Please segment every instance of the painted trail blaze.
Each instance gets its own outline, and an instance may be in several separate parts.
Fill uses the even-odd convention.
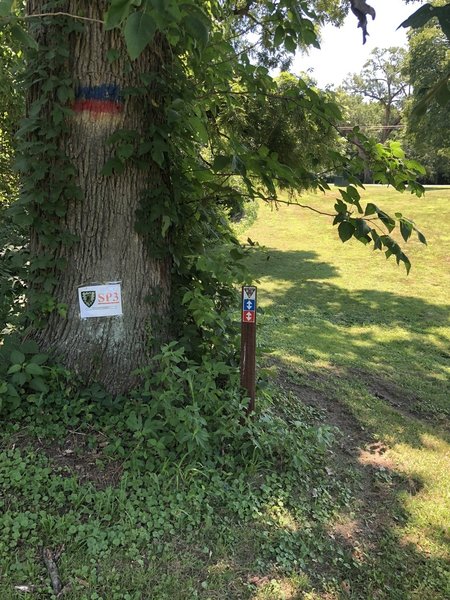
[[[111,116],[118,115],[123,112],[124,105],[121,91],[118,85],[112,84],[105,84],[98,86],[80,86],[76,92],[76,98],[73,105],[73,110],[77,113],[89,114],[92,118],[96,119],[101,118],[106,115]]]

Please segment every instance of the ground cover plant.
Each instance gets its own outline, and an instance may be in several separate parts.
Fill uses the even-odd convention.
[[[342,113],[331,91],[319,91],[309,76],[271,75],[272,67],[288,68],[297,47],[318,46],[320,25],[340,22],[351,6],[365,37],[372,6],[358,0],[253,1],[217,0],[99,0],[87,3],[76,0],[0,0],[0,36],[2,61],[2,174],[1,207],[0,331],[1,501],[0,584],[3,597],[147,598],[327,596],[427,593],[439,597],[445,587],[444,555],[419,564],[420,553],[398,554],[394,573],[386,571],[382,541],[392,554],[400,541],[387,516],[361,543],[349,543],[373,522],[366,510],[384,489],[386,504],[398,505],[391,464],[373,472],[343,458],[346,435],[355,448],[367,446],[366,463],[373,454],[389,457],[389,425],[384,439],[373,439],[361,395],[366,381],[385,360],[369,351],[384,345],[378,307],[393,300],[382,279],[374,293],[328,283],[321,288],[352,308],[351,319],[334,299],[325,302],[342,312],[341,322],[360,327],[360,338],[335,345],[328,323],[323,323],[323,346],[299,354],[300,371],[283,338],[278,315],[268,312],[261,344],[270,345],[270,325],[276,323],[279,354],[260,359],[268,374],[277,371],[277,379],[259,382],[258,412],[249,419],[238,373],[238,286],[252,281],[264,252],[252,241],[243,247],[230,223],[260,199],[274,206],[307,189],[328,191],[330,178],[338,174],[343,186],[326,195],[328,210],[310,208],[333,219],[336,240],[360,242],[411,270],[404,243],[427,241],[419,226],[396,204],[362,194],[361,174],[421,198],[425,168],[406,156],[397,140],[379,144],[356,127],[341,136]],[[418,372],[388,381],[386,390],[373,378],[378,410],[402,432],[406,424],[382,403],[402,386],[415,385],[414,412],[443,428],[447,418],[444,395],[428,394],[445,376],[445,362],[416,361],[417,343],[410,358]],[[391,348],[407,353],[396,336],[406,317],[397,305],[384,312],[394,333],[387,352],[391,370],[402,374],[404,367]],[[325,410],[336,389],[349,397],[346,418],[338,409],[326,420]],[[442,541],[443,510],[433,512],[436,548]],[[372,320],[367,322],[347,298],[354,290]],[[434,483],[431,458],[424,469],[423,491]],[[406,473],[401,481],[415,492],[422,483]],[[255,210],[240,227],[259,228]],[[320,234],[308,247],[311,259],[322,242]],[[420,324],[436,337],[425,309]],[[443,89],[428,97],[430,102],[447,100]],[[441,28],[446,29],[445,8],[436,12]],[[338,369],[343,373],[341,389],[332,382]],[[306,381],[310,363],[314,366],[314,386]],[[400,508],[396,516],[399,526],[409,521]],[[444,308],[432,313],[443,327]],[[321,309],[311,320],[312,327],[324,317]],[[325,357],[336,346],[339,360]],[[414,321],[416,304],[406,314]]]
[[[309,249],[321,216],[283,205],[267,219],[268,206],[259,206],[258,217],[243,235],[263,244],[248,261],[259,282],[259,295],[264,311],[259,317],[260,362],[273,381],[259,390],[257,418],[242,428],[225,426],[215,437],[202,439],[202,424],[194,410],[185,426],[187,415],[173,410],[171,432],[177,432],[164,448],[155,446],[158,421],[133,400],[115,402],[97,385],[84,390],[68,372],[51,365],[29,345],[13,356],[25,374],[43,379],[49,391],[28,394],[28,404],[14,408],[16,416],[2,432],[0,462],[1,497],[0,590],[1,598],[49,598],[54,593],[42,554],[44,548],[59,556],[57,563],[64,599],[164,598],[309,599],[418,598],[443,599],[448,596],[448,487],[448,302],[445,291],[449,275],[446,267],[449,239],[437,224],[436,214],[446,215],[449,190],[430,190],[422,201],[415,200],[413,210],[425,224],[430,245],[424,252],[413,247],[414,269],[399,282],[395,264],[387,262],[385,287],[376,284],[382,257],[375,255],[361,271],[355,258],[365,249],[321,237],[314,252]],[[165,390],[157,412],[177,408],[183,352],[173,344],[163,351]],[[187,364],[183,378],[198,406],[214,395],[213,380]],[[400,210],[412,202],[409,196],[393,197],[388,189],[368,187],[367,194],[374,202],[388,202]],[[321,195],[302,199],[320,210]],[[160,385],[148,373],[148,392]],[[205,419],[218,418],[214,409],[202,411]],[[242,401],[229,396],[228,403]]]

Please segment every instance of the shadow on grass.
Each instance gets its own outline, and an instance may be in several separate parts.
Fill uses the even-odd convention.
[[[314,252],[284,252],[276,250],[265,250],[256,252],[251,263],[251,269],[257,279],[264,278],[271,283],[270,291],[264,291],[264,302],[268,301],[267,316],[262,319],[265,343],[288,355],[300,357],[305,364],[324,360],[344,369],[366,387],[368,393],[389,402],[395,407],[423,417],[436,417],[444,420],[450,416],[450,387],[447,381],[450,358],[447,338],[439,332],[439,327],[450,325],[450,307],[434,305],[419,298],[403,296],[380,290],[366,290],[350,291],[328,281],[337,274],[333,266],[317,261]]]
[[[280,285],[264,296],[273,302],[265,317],[266,337],[272,335],[281,354],[303,358],[298,370],[281,363],[280,371],[286,374],[284,386],[296,399],[320,409],[327,423],[337,426],[342,433],[330,454],[329,471],[310,474],[311,484],[305,485],[303,495],[292,500],[303,509],[296,524],[282,508],[289,490],[282,488],[271,497],[269,503],[281,511],[278,519],[258,508],[258,516],[245,522],[243,515],[255,500],[251,484],[242,486],[229,513],[222,514],[212,496],[206,521],[187,537],[178,532],[156,539],[143,549],[142,560],[132,562],[126,552],[144,530],[163,531],[156,525],[162,507],[157,501],[146,504],[145,495],[127,505],[126,494],[119,494],[114,470],[107,482],[112,488],[99,489],[99,498],[109,507],[114,488],[118,501],[96,517],[87,501],[73,492],[84,514],[95,523],[94,534],[101,536],[112,527],[117,511],[126,516],[128,542],[104,559],[91,559],[84,545],[75,557],[67,549],[61,571],[65,581],[73,579],[74,589],[66,598],[102,597],[111,599],[124,597],[184,600],[193,598],[239,600],[272,600],[309,598],[327,600],[443,600],[450,597],[445,560],[420,541],[406,536],[412,520],[407,501],[414,497],[419,503],[429,484],[425,477],[404,475],[388,460],[384,437],[407,444],[418,451],[439,451],[440,442],[431,424],[411,416],[411,405],[426,400],[427,391],[441,385],[448,358],[443,353],[437,327],[448,322],[449,310],[418,299],[372,290],[349,292],[328,281],[337,275],[335,267],[318,261],[315,252],[273,252],[268,262],[263,252],[254,257],[254,270],[257,276],[271,278]],[[50,453],[53,466],[77,471],[78,484],[87,476],[82,467],[83,459],[104,472],[103,456],[87,452],[73,458],[74,440]],[[431,521],[423,530],[428,542],[442,548],[449,536]],[[343,503],[337,523],[332,512],[335,500],[349,486],[353,496]],[[49,534],[51,544],[70,543],[70,534],[60,528],[61,539]],[[192,498],[193,511],[207,506],[203,494]],[[317,361],[330,362],[334,368],[317,367]],[[157,496],[172,497],[164,486]],[[61,494],[59,502],[68,510],[66,496]],[[189,516],[189,503],[178,511]],[[41,563],[34,570],[46,577]],[[14,591],[1,599],[18,598]],[[407,371],[413,371],[413,377],[405,381]],[[88,480],[97,481],[93,472]]]
[[[450,362],[447,339],[438,329],[450,323],[450,307],[432,304],[422,299],[378,290],[349,291],[327,280],[337,275],[335,267],[317,260],[315,252],[266,250],[256,251],[250,267],[255,277],[270,282],[269,290],[262,293],[269,306],[261,318],[266,346],[270,346],[272,342],[278,358],[274,359],[281,372],[281,383],[300,400],[324,411],[326,421],[342,430],[341,446],[335,453],[336,478],[345,477],[346,469],[356,474],[356,481],[349,481],[357,502],[342,513],[342,523],[329,532],[335,544],[334,557],[342,555],[341,567],[337,567],[331,558],[324,569],[325,579],[340,580],[342,591],[332,597],[357,599],[394,598],[400,600],[415,598],[447,598],[450,594],[445,559],[423,548],[434,544],[444,548],[449,535],[431,521],[422,527],[428,543],[406,536],[411,517],[407,509],[406,499],[421,495],[430,482],[418,474],[412,478],[402,475],[397,467],[384,458],[386,439],[390,445],[405,444],[418,453],[430,448],[430,438],[438,445],[449,440],[443,428],[448,421],[450,389],[447,379]],[[431,416],[441,426],[437,430],[430,421]],[[323,530],[316,535],[328,535]]]
[[[321,522],[314,533],[316,540],[323,540],[324,553],[319,564],[308,564],[307,572],[316,573],[318,579],[312,582],[321,593],[318,597],[360,600],[384,599],[409,600],[413,598],[443,599],[448,597],[448,565],[444,557],[427,549],[427,543],[442,548],[448,543],[448,534],[439,527],[429,522],[422,527],[422,539],[409,537],[407,533],[411,519],[406,500],[416,498],[419,502],[430,490],[430,483],[418,474],[409,476],[401,472],[389,456],[387,446],[378,437],[380,430],[389,431],[400,442],[424,449],[428,446],[422,437],[433,433],[432,427],[417,421],[411,428],[402,415],[397,416],[400,421],[392,423],[392,415],[388,416],[374,407],[370,409],[376,413],[372,421],[354,415],[350,407],[333,396],[330,372],[318,372],[310,378],[279,362],[278,385],[300,401],[322,411],[324,423],[339,428],[339,434],[330,454],[330,474],[335,480],[335,488],[348,487],[351,491],[351,499],[342,509],[336,521],[327,525]],[[339,582],[334,595],[326,596],[330,582]]]

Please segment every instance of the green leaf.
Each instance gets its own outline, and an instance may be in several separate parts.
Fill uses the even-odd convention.
[[[23,364],[25,361],[25,355],[21,352],[17,350],[13,350],[11,353],[10,358],[10,362],[13,364]]]
[[[278,25],[275,31],[274,40],[274,46],[278,47],[279,46],[280,46],[284,38],[285,34],[284,28],[280,25]]]
[[[371,229],[366,221],[363,219],[359,218],[355,220],[356,226],[356,234],[358,238],[365,238],[367,242],[368,241],[367,237],[370,232],[371,234]]]
[[[120,25],[125,19],[128,15],[131,7],[133,3],[133,0],[111,0],[111,4],[108,10],[105,15],[105,30],[110,30]]]
[[[371,233],[372,238],[374,245],[374,250],[381,250],[382,248],[382,242],[379,235],[378,234],[375,230],[372,230]]]
[[[134,147],[133,144],[123,144],[119,146],[118,146],[116,151],[118,156],[121,161],[123,161],[129,158],[133,155],[134,151]]]
[[[126,423],[127,427],[132,431],[137,431],[141,429],[142,429],[142,415],[136,415],[135,411],[131,411],[125,423]]]
[[[397,264],[399,264],[401,260],[404,264],[406,269],[407,274],[409,274],[411,268],[411,264],[409,259],[408,258],[405,254],[401,253],[398,257],[397,255]]]
[[[347,191],[350,198],[353,203],[358,203],[360,200],[360,195],[357,189],[353,186],[347,186]]]
[[[408,27],[412,27],[413,29],[421,27],[427,23],[434,16],[434,9],[430,4],[426,4],[420,8],[399,25],[398,29],[401,27],[407,28]]]
[[[125,167],[122,161],[117,157],[113,157],[109,159],[105,165],[102,170],[102,174],[106,176],[110,176],[114,173],[118,174],[122,173]]]
[[[389,143],[390,148],[392,153],[394,157],[399,158],[404,158],[405,154],[401,147],[401,146],[400,142],[394,141]]]
[[[34,377],[29,384],[32,389],[39,392],[43,392],[43,393],[47,392],[49,388],[48,387],[44,380],[40,377]]]
[[[13,384],[21,386],[25,384],[27,380],[27,375],[23,372],[17,372],[12,376],[11,380]]]
[[[7,385],[8,395],[11,397],[15,398],[19,398],[19,394],[15,388],[11,383],[8,383]]]
[[[21,44],[27,47],[37,50],[38,48],[38,44],[21,26],[17,24],[12,25],[11,29],[11,33],[14,38]]]
[[[348,241],[353,235],[355,231],[354,227],[350,222],[346,221],[339,224],[338,231],[340,239],[344,242]]]
[[[30,363],[41,365],[47,362],[48,358],[48,355],[46,354],[36,354],[31,358]]]
[[[405,160],[405,164],[409,170],[410,169],[411,169],[422,175],[426,175],[426,169],[418,162],[414,160]]]
[[[290,36],[286,36],[284,41],[284,45],[287,51],[292,52],[290,53],[295,53],[295,52],[297,48],[297,44],[295,40]]]
[[[58,99],[62,104],[66,104],[67,102],[71,97],[71,89],[65,86],[59,86],[57,90],[57,95]]]
[[[186,16],[183,21],[186,32],[192,37],[199,43],[200,47],[204,47],[207,45],[209,38],[209,29],[206,24],[204,20],[198,17],[197,15],[192,14]]]
[[[337,200],[334,206],[334,207],[337,213],[339,213],[343,214],[347,213],[347,206],[342,200],[338,199]]]
[[[401,222],[400,220],[400,232],[405,242],[407,242],[411,235],[413,229],[412,224],[406,221],[402,220]]]
[[[206,144],[208,141],[208,132],[205,125],[204,121],[200,118],[194,115],[189,118],[189,123],[193,130],[197,135],[201,142]]]
[[[0,3],[0,17],[6,17],[10,15],[12,11],[13,4],[15,0],[1,0]]]
[[[365,210],[365,216],[368,216],[374,214],[378,212],[378,209],[376,205],[372,203],[368,203]]]
[[[232,156],[220,155],[219,155],[214,158],[213,167],[212,167],[215,172],[219,171],[231,166],[232,160]]]
[[[39,351],[39,347],[35,340],[29,339],[24,341],[21,345],[21,347],[22,351],[26,354],[37,354]]]
[[[44,369],[40,366],[38,364],[32,363],[31,362],[25,366],[25,372],[31,375],[43,375],[44,373]]]
[[[379,219],[381,220],[388,230],[390,233],[395,227],[395,221],[388,215],[384,212],[378,209],[377,212]]]
[[[425,245],[427,245],[427,241],[425,237],[420,231],[416,230],[417,232],[418,237],[419,241]]]
[[[13,374],[18,372],[22,370],[22,364],[14,364],[8,369],[7,374]]]
[[[132,60],[134,60],[139,57],[142,52],[153,39],[156,29],[156,24],[153,18],[149,15],[141,11],[138,11],[131,14],[127,20],[124,31],[124,35],[129,55]]]

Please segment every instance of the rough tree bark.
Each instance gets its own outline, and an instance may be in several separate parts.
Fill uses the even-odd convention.
[[[56,300],[68,306],[67,318],[52,313],[44,328],[34,334],[41,347],[56,354],[65,366],[82,375],[88,381],[100,381],[113,393],[122,393],[133,385],[132,371],[143,365],[152,347],[149,337],[165,338],[166,333],[165,323],[169,307],[171,266],[169,258],[155,259],[149,254],[147,240],[135,231],[136,213],[144,191],[161,185],[164,175],[151,160],[145,170],[127,163],[123,173],[104,177],[101,171],[113,151],[106,141],[113,132],[119,129],[141,131],[150,120],[161,119],[157,108],[160,104],[149,86],[147,96],[120,98],[121,90],[141,84],[141,74],[159,72],[167,56],[164,40],[156,38],[152,46],[133,63],[129,62],[122,37],[118,30],[106,31],[99,22],[84,21],[84,31],[69,39],[70,49],[69,70],[79,97],[74,106],[76,110],[70,119],[69,134],[61,140],[61,151],[66,153],[77,170],[77,182],[82,191],[82,200],[71,203],[60,225],[79,238],[73,247],[59,249],[60,255],[67,259],[67,267],[58,276],[59,280],[55,292]],[[80,319],[77,290],[82,285],[118,281],[122,284],[123,316]],[[68,0],[60,10],[101,21],[107,4],[104,0]],[[27,0],[28,15],[49,12],[45,0]],[[31,257],[39,255],[46,250],[35,230],[31,233]],[[49,31],[42,23],[37,33],[38,41],[45,43]],[[106,56],[110,49],[119,49],[119,58],[111,62]],[[31,93],[36,97],[40,91],[34,87]],[[94,102],[106,100],[105,106]]]

